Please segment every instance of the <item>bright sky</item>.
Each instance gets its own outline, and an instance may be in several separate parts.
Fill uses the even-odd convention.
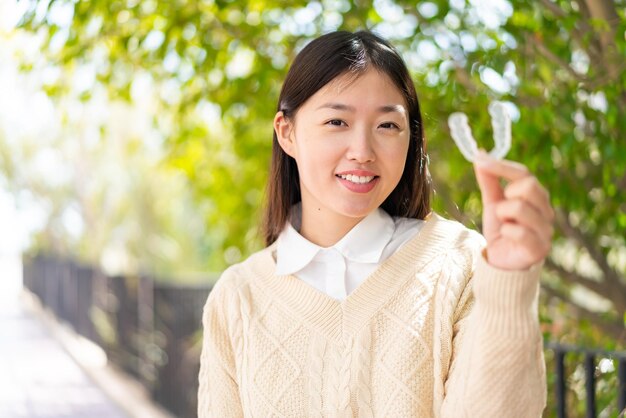
[[[22,14],[26,8],[27,2],[24,1],[19,4],[14,0],[3,0],[0,4],[0,32],[4,32],[9,31],[13,28]]]
[[[150,85],[144,86],[140,83],[133,87],[141,97],[131,107],[109,102],[100,90],[90,87],[94,98],[88,103],[81,103],[72,94],[60,104],[54,104],[41,89],[42,82],[50,78],[54,69],[49,66],[37,64],[35,69],[28,73],[20,73],[16,57],[19,52],[29,60],[42,59],[37,39],[34,35],[13,30],[23,11],[24,2],[0,0],[0,142],[13,153],[30,151],[29,156],[10,154],[19,165],[18,171],[27,181],[22,183],[28,185],[31,178],[41,181],[52,187],[72,184],[75,167],[69,167],[68,162],[77,148],[73,147],[79,138],[86,147],[99,142],[99,126],[106,125],[109,132],[108,143],[110,153],[115,151],[115,137],[120,143],[130,138],[142,138],[145,142],[146,158],[158,159],[161,152],[160,139],[152,127],[151,120],[153,101]],[[16,196],[8,192],[6,174],[0,170],[0,254],[16,254],[29,247],[31,235],[45,227],[50,211],[50,205],[45,196],[22,189]],[[60,219],[69,235],[77,237],[81,235],[83,226],[82,217],[68,206]],[[93,174],[106,182],[116,182],[115,175],[100,172]],[[109,159],[110,164],[98,168],[119,171],[115,159]],[[72,128],[68,130],[61,125],[62,115],[66,115]],[[81,84],[80,70],[73,86]],[[136,79],[142,81],[142,75],[138,73]]]
[[[17,217],[14,200],[11,195],[5,191],[4,182],[0,182],[0,258],[4,258],[8,255],[12,255],[19,251],[20,246],[19,243],[23,228],[14,222]],[[0,3],[0,45],[4,44],[7,34],[17,21],[18,13],[17,7],[13,1],[4,1]],[[0,100],[6,100],[7,94],[5,94],[8,80],[4,80],[4,77],[0,77],[0,90],[4,93],[0,95]],[[2,67],[6,66],[7,61],[6,56],[0,56],[0,62]],[[0,114],[4,112],[6,106],[2,103],[0,106]],[[5,55],[5,48],[0,48],[0,54]],[[1,67],[0,69],[0,75],[4,75]]]
[[[0,140],[9,142],[19,137],[18,132],[30,135],[37,135],[39,131],[49,126],[50,121],[46,116],[50,117],[50,103],[41,95],[28,88],[28,80],[18,74],[16,61],[13,57],[13,52],[17,49],[25,46],[25,38],[16,36],[12,29],[20,17],[27,2],[22,2],[18,4],[12,0],[2,0],[0,4],[0,93]],[[37,228],[41,222],[41,214],[36,207],[27,205],[18,210],[14,196],[7,191],[4,173],[0,172],[0,258],[17,255],[27,246],[28,242],[29,231]],[[8,136],[6,132],[13,133]]]

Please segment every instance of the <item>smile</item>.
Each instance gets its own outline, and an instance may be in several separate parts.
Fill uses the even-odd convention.
[[[340,175],[336,175],[339,182],[347,189],[352,192],[361,194],[368,193],[374,189],[380,180],[380,176],[358,176],[350,174],[344,174]]]
[[[337,175],[338,177],[356,184],[365,184],[370,182],[377,176],[358,176],[350,174],[346,174],[348,175]]]

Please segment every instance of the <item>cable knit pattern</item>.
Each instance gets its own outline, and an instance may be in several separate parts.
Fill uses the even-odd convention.
[[[372,337],[369,325],[364,331],[360,333],[357,342],[358,356],[357,354],[358,364],[357,395],[358,417],[363,418],[373,418],[373,413],[371,407],[372,398],[371,393],[371,381],[370,375],[372,354],[371,353],[371,339]]]
[[[350,389],[351,355],[352,351],[349,341],[337,347],[331,347],[330,353],[331,353],[328,364],[329,376],[328,374],[329,388],[328,397],[329,403],[329,416],[340,418],[352,417],[352,410],[350,404]]]
[[[319,418],[323,417],[322,407],[323,409],[322,399],[324,362],[324,358],[326,347],[326,340],[323,338],[314,338],[310,345],[309,374],[309,388],[310,408],[311,418]]]
[[[295,277],[275,275],[275,244],[226,270],[209,295],[203,314],[204,335],[199,378],[198,417],[387,417],[540,417],[545,404],[545,370],[536,309],[540,266],[534,266],[527,271],[501,271],[487,264],[481,254],[485,242],[481,236],[457,223],[432,215],[418,234],[388,259],[343,301],[337,301]]]

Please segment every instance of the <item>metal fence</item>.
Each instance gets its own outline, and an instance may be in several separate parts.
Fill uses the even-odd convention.
[[[210,286],[199,286],[171,285],[160,283],[149,277],[110,277],[95,269],[71,261],[48,256],[39,255],[33,258],[24,258],[24,286],[39,298],[44,306],[51,310],[58,318],[70,324],[77,333],[91,340],[103,348],[111,362],[141,382],[150,392],[153,399],[178,417],[195,417],[202,327],[201,323],[202,309],[210,290]]]
[[[160,283],[149,277],[110,277],[96,269],[80,265],[74,262],[49,256],[39,255],[24,261],[24,285],[41,300],[42,304],[54,312],[57,317],[69,323],[76,332],[98,344],[106,351],[109,360],[141,382],[150,392],[154,400],[179,417],[195,417],[202,327],[201,323],[202,309],[210,290],[210,286],[189,286]],[[546,350],[552,352],[554,365],[554,386],[551,390],[556,398],[548,412],[562,418],[567,417],[566,384],[568,374],[565,358],[582,353],[584,360],[586,399],[586,417],[596,417],[596,359],[600,357],[614,359],[617,363],[617,391],[614,400],[620,418],[626,407],[626,352],[612,352],[546,343]]]
[[[582,357],[582,367],[584,374],[585,409],[584,413],[586,418],[593,418],[598,416],[598,409],[596,401],[598,366],[598,359],[605,359],[617,364],[617,389],[614,397],[615,407],[613,416],[626,417],[626,352],[620,352],[601,350],[597,350],[553,343],[545,343],[546,349],[552,350],[554,355],[554,371],[555,375],[554,384],[555,405],[558,418],[565,418],[571,415],[567,413],[567,378],[570,374],[566,367],[570,362],[570,367],[579,365],[580,357]]]

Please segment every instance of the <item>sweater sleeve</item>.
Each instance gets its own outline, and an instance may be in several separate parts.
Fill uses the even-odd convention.
[[[236,291],[226,284],[227,270],[211,291],[203,310],[203,342],[200,363],[198,398],[198,418],[220,417],[243,417],[242,409],[236,375],[234,348],[232,342],[233,324],[237,322]]]
[[[452,360],[444,389],[445,393],[440,416],[444,418],[459,417],[540,417],[546,403],[546,383],[542,341],[538,320],[537,305],[541,263],[525,271],[504,271],[489,265],[483,256],[479,256],[473,275],[462,294],[454,317]]]

